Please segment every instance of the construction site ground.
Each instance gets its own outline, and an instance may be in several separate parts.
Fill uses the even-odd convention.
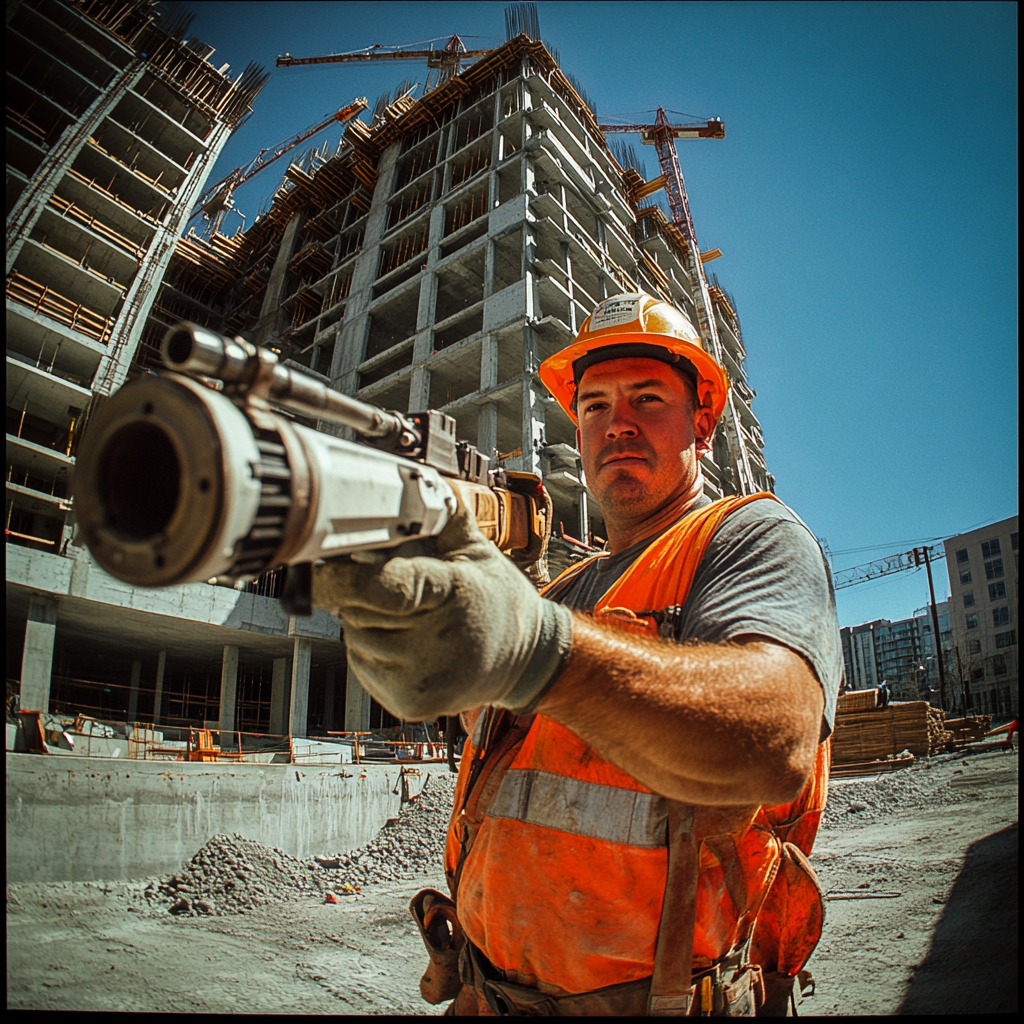
[[[169,913],[167,904],[143,899],[144,882],[18,884],[7,887],[8,1009],[377,1014],[439,1013],[420,999],[417,984],[427,959],[406,907],[410,896],[425,885],[445,889],[439,864],[437,870],[375,882],[373,871],[359,892],[326,904],[319,888],[223,914]],[[1017,943],[1017,750],[937,756],[877,779],[833,781],[827,815],[812,860],[828,898],[824,936],[810,963],[816,988],[800,1007],[801,1015],[1016,1012]],[[443,828],[444,814],[431,815],[431,829]]]

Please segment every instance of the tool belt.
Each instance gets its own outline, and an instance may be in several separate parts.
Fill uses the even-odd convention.
[[[409,906],[431,960],[419,984],[423,998],[434,1005],[455,998],[465,985],[498,1016],[619,1016],[676,1015],[753,1016],[765,1002],[760,967],[746,962],[748,948],[737,950],[713,964],[695,967],[689,992],[675,1000],[670,1007],[650,1007],[651,977],[579,994],[556,996],[508,980],[505,972],[491,963],[481,950],[468,941],[458,923],[454,901],[436,890],[428,889],[415,894]]]
[[[468,939],[461,949],[458,965],[461,982],[475,991],[496,1016],[649,1016],[648,1006],[651,984],[650,977],[585,993],[561,996],[550,995],[533,988],[508,981],[504,972],[491,963]],[[659,1015],[752,1016],[763,1001],[760,966],[744,963],[746,950],[739,950],[712,965],[694,969],[693,983],[683,1005],[676,1007],[668,1014],[654,1012]]]

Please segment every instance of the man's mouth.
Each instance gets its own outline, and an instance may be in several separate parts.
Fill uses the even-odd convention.
[[[622,453],[616,453],[611,455],[605,459],[602,465],[605,466],[615,463],[625,461],[645,461],[645,458],[642,454],[624,452]]]

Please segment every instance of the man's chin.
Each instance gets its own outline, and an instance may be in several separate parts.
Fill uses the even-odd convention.
[[[633,514],[644,511],[654,503],[648,485],[623,473],[618,479],[607,483],[594,496],[599,507],[606,512],[611,512]]]

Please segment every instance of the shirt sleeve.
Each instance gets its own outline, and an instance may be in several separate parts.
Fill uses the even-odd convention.
[[[780,643],[803,655],[812,667],[823,690],[824,704],[822,740],[832,732],[843,665],[841,646],[831,573],[817,542],[801,519],[783,504],[766,499],[749,502],[726,518],[703,556],[681,615],[677,641],[722,642],[743,635],[755,634]]]

